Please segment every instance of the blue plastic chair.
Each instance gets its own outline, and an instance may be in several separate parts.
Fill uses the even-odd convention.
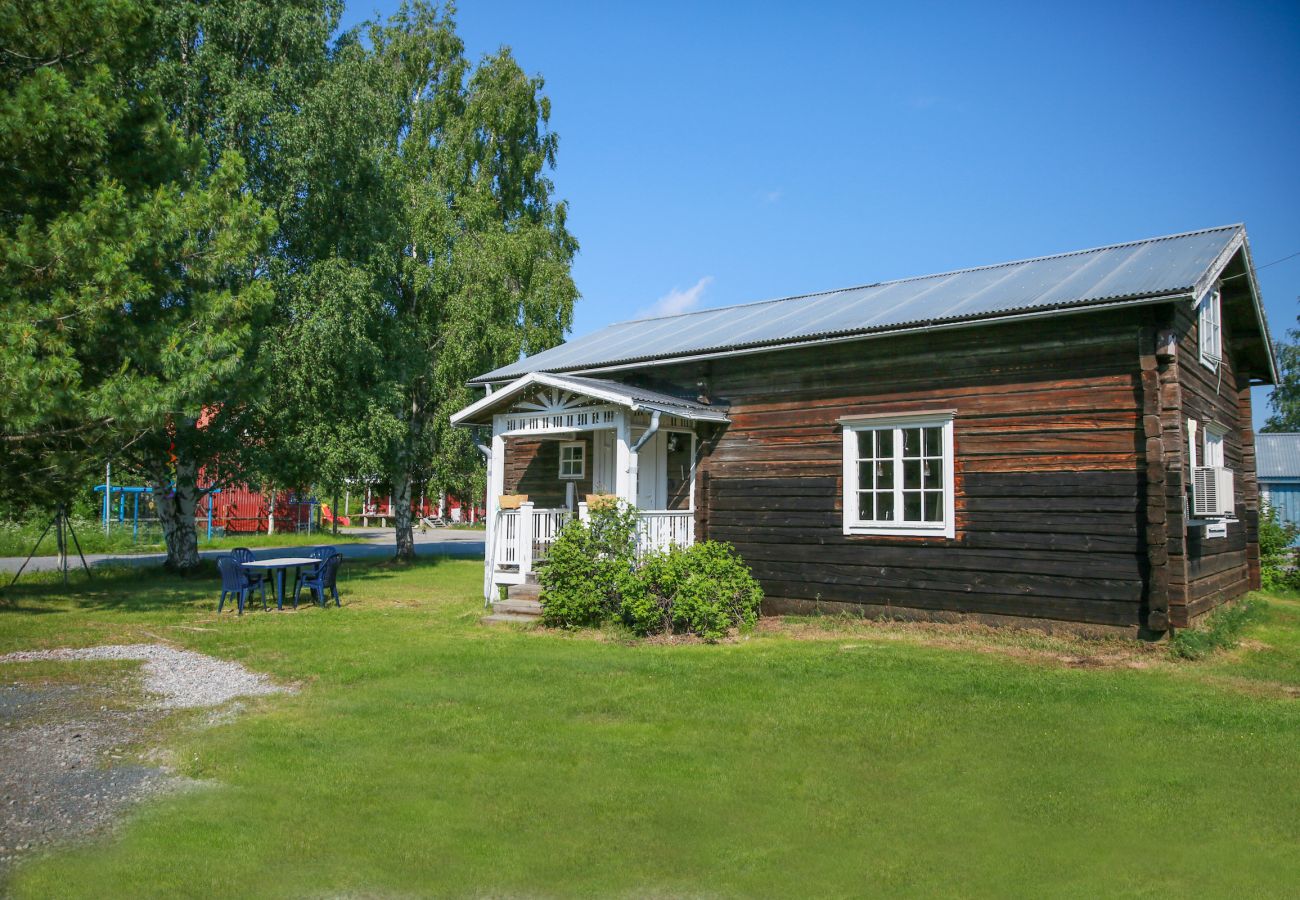
[[[242,564],[255,561],[255,557],[253,553],[249,548],[241,547],[231,549],[230,554],[238,563]],[[245,574],[254,585],[264,584],[267,578],[267,573],[263,571],[244,569]]]
[[[224,555],[217,558],[217,563],[221,576],[221,595],[218,608],[218,614],[222,611],[227,595],[235,595],[237,602],[238,614],[242,615],[245,602],[250,596],[254,587],[260,587],[263,609],[267,609],[264,579],[256,582],[233,556]]]
[[[323,561],[333,556],[342,556],[335,546],[315,546],[305,555],[309,558]],[[304,571],[295,571],[294,597],[296,602],[297,597],[305,578],[318,574],[321,565],[317,564]]]
[[[327,590],[331,593],[337,607],[341,605],[336,584],[337,573],[343,558],[337,552],[324,558],[321,564],[311,573],[302,576],[299,587],[295,589],[295,601],[300,587],[307,587],[312,593],[316,602],[323,606],[328,605]]]

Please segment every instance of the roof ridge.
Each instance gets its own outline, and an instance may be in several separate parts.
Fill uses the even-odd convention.
[[[1234,223],[1226,225],[1122,242],[1083,249],[984,265],[966,267],[927,275],[920,275],[760,300],[737,303],[685,312],[622,320],[603,327],[608,328],[630,324],[678,319],[735,309],[831,295],[845,292],[945,277],[972,272],[982,271],[1070,257],[1210,233],[1244,228],[1244,223]]]

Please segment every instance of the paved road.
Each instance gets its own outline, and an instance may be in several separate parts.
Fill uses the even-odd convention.
[[[452,556],[460,558],[483,558],[485,546],[484,531],[464,529],[432,529],[425,533],[415,532],[415,548],[418,556]],[[392,529],[353,529],[350,533],[365,536],[365,542],[340,542],[336,545],[344,557],[376,559],[394,555],[394,538]],[[88,554],[86,558],[91,567],[108,563],[146,565],[157,565],[165,561],[165,554],[157,553],[140,554]],[[271,558],[277,556],[296,555],[306,550],[302,545],[282,547],[260,547],[253,549],[256,558]],[[26,571],[55,570],[58,561],[56,556],[33,557]],[[25,557],[0,557],[0,572],[15,572],[22,564]],[[214,559],[229,549],[201,551],[202,558]],[[320,544],[329,544],[329,535],[322,533]],[[79,562],[74,555],[71,563],[79,567]]]

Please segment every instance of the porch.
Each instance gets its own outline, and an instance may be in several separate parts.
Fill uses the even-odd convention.
[[[637,553],[644,554],[676,545],[687,546],[695,541],[695,493],[701,429],[726,425],[726,412],[707,404],[600,379],[532,373],[492,393],[452,417],[452,424],[490,429],[490,443],[478,445],[488,460],[487,524],[484,582],[484,598],[495,600],[502,586],[526,584],[536,572],[564,525],[572,518],[586,519],[592,500],[617,499],[638,508]]]

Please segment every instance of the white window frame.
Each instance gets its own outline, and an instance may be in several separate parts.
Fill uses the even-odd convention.
[[[1217,369],[1222,359],[1222,316],[1220,287],[1216,284],[1206,291],[1198,305],[1198,328],[1200,361],[1210,369]]]
[[[847,535],[872,535],[938,537],[955,538],[955,487],[953,427],[955,412],[950,410],[909,414],[890,414],[878,416],[846,417],[838,420],[843,427],[843,533]],[[937,522],[871,521],[858,519],[859,462],[858,451],[858,434],[863,431],[892,430],[894,443],[893,457],[896,468],[894,480],[894,514],[901,515],[903,508],[903,482],[901,467],[903,438],[902,429],[909,427],[941,427],[942,459],[944,470],[943,495],[944,519]]]
[[[558,466],[560,479],[565,481],[580,480],[585,477],[587,452],[586,451],[586,441],[567,441],[560,443],[559,458]],[[565,450],[578,450],[576,458],[579,465],[576,473],[565,473]],[[574,462],[571,458],[568,462]]]
[[[1214,467],[1227,468],[1225,458],[1225,446],[1226,430],[1207,423],[1203,431],[1202,451],[1203,455],[1201,465]]]

